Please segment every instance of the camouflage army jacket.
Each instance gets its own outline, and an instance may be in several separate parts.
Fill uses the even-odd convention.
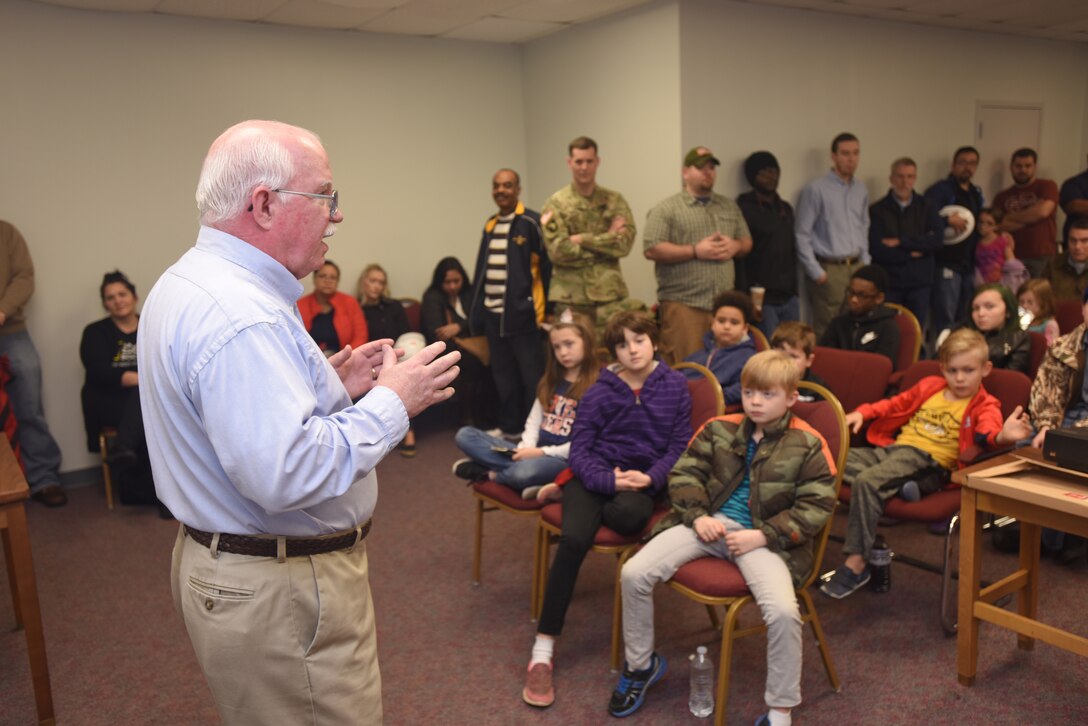
[[[1084,338],[1087,327],[1082,323],[1070,333],[1059,338],[1047,352],[1031,387],[1029,409],[1034,426],[1038,429],[1046,426],[1053,429],[1061,426],[1066,409],[1079,398],[1082,389],[1085,365]],[[1088,426],[1088,419],[1077,424]]]
[[[779,554],[786,563],[795,585],[800,585],[815,566],[813,540],[832,513],[835,500],[833,458],[823,437],[801,419],[788,413],[778,423],[766,428],[751,463],[750,478],[751,496],[749,503],[754,527],[765,533],[768,549]],[[655,526],[651,536],[680,523],[690,527],[698,517],[717,512],[744,478],[747,446],[754,426],[742,413],[713,418],[696,435],[669,475],[667,491],[672,510]]]
[[[627,298],[628,292],[618,261],[630,253],[636,233],[632,212],[621,194],[598,185],[590,198],[581,196],[571,184],[555,193],[545,202],[541,214],[545,245],[553,267],[548,297],[549,301],[576,304],[599,304]],[[626,222],[625,229],[618,233],[608,232],[613,219],[621,215]],[[582,235],[581,244],[571,244],[571,235]]]

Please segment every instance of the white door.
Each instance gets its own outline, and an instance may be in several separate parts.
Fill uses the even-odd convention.
[[[1042,109],[1041,105],[1002,103],[978,102],[976,108],[975,145],[980,154],[979,168],[974,180],[982,188],[987,204],[991,203],[995,195],[1012,184],[1009,168],[1012,152],[1023,147],[1033,148],[1042,158],[1043,151],[1040,147]]]

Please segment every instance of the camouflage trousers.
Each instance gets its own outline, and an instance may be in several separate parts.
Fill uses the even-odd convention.
[[[843,551],[847,554],[860,554],[867,560],[876,535],[876,530],[886,502],[898,494],[908,480],[916,480],[923,496],[936,490],[947,477],[947,470],[942,467],[925,451],[909,445],[893,445],[874,448],[866,447],[850,448],[844,468],[843,483],[851,487],[850,504],[847,533]]]

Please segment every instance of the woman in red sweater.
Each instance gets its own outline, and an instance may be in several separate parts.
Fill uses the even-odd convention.
[[[360,306],[352,296],[337,291],[340,275],[339,267],[331,261],[327,260],[313,275],[314,292],[299,299],[298,305],[304,325],[326,356],[331,356],[348,344],[354,349],[368,341],[367,325]]]

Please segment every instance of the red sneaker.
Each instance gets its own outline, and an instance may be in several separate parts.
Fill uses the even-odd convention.
[[[525,686],[522,693],[523,700],[529,705],[540,708],[545,708],[554,704],[555,696],[552,680],[553,667],[549,663],[534,663],[528,668]]]

